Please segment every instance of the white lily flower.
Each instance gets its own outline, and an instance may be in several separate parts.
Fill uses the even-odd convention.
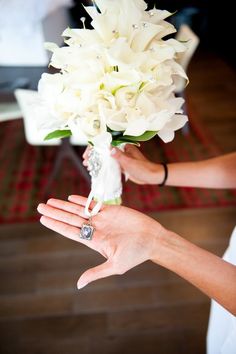
[[[163,129],[162,129],[157,133],[160,138],[166,143],[170,142],[174,139],[175,133],[175,131],[181,128],[185,125],[188,120],[187,116],[183,115],[175,115],[170,122],[169,122],[165,125]]]
[[[61,94],[64,88],[64,79],[63,75],[59,74],[49,74],[45,73],[43,74],[42,74],[41,78],[38,84],[38,91],[41,97],[46,103],[50,104],[50,102],[54,100],[54,98]]]
[[[101,39],[97,32],[95,30],[81,29],[75,29],[67,28],[62,34],[62,36],[68,38],[64,42],[70,46],[88,47],[91,45],[102,43]]]
[[[92,93],[94,90],[98,91],[103,78],[104,77],[103,68],[100,68],[100,67],[88,62],[84,64],[77,68],[76,69],[76,70],[65,75],[64,74],[67,86],[72,88],[75,89],[90,89]]]
[[[153,71],[154,77],[156,80],[156,85],[159,86],[171,86],[173,85],[173,81],[171,67],[165,63],[162,63],[162,65],[158,65]]]
[[[162,26],[144,22],[140,24],[140,27],[136,30],[134,30],[134,35],[131,43],[131,47],[134,51],[138,52],[143,51],[148,47],[151,42],[157,35],[161,36],[161,32],[162,34],[164,30],[164,27]]]
[[[173,38],[166,40],[164,43],[169,46],[170,46],[174,49],[176,53],[182,53],[186,51],[186,45]]]
[[[150,45],[151,47],[149,55],[149,59],[146,64],[147,66],[149,63],[149,61],[154,63],[154,61],[156,65],[161,63],[167,60],[170,60],[174,58],[176,53],[174,48],[172,46],[168,45],[167,46],[165,42],[155,41]]]
[[[163,109],[158,112],[152,114],[149,118],[149,129],[147,130],[154,131],[160,131],[164,128],[168,121],[170,121],[173,116],[173,114],[166,109]]]
[[[126,135],[139,136],[143,134],[147,131],[149,126],[148,122],[144,117],[140,117],[140,118],[135,119],[128,123],[127,128],[124,133],[124,137]]]
[[[169,65],[171,67],[172,71],[172,75],[176,75],[181,77],[185,79],[187,82],[188,80],[188,78],[186,74],[181,65],[174,61],[168,61],[167,65]]]
[[[80,54],[80,48],[78,47],[64,47],[60,48],[54,49],[51,59],[50,65],[54,67],[54,68],[68,70],[66,71],[73,70],[77,67],[78,63],[78,58]]]
[[[169,11],[164,10],[160,10],[155,8],[149,11],[144,13],[145,20],[152,23],[157,24],[158,24],[163,20],[172,15]]]
[[[158,24],[160,25],[164,28],[163,29],[157,36],[156,39],[158,40],[162,39],[162,38],[174,33],[176,33],[176,31],[175,27],[171,24],[165,21],[162,21]]]
[[[117,19],[115,14],[112,14],[108,12],[107,13],[99,14],[101,15],[95,17],[92,22],[92,25],[95,30],[100,37],[102,41],[103,41],[107,44],[113,39],[114,35],[113,31],[116,26]]]
[[[44,44],[44,48],[49,51],[53,52],[60,47],[55,43],[51,42],[45,42]]]
[[[148,53],[140,52],[138,53],[134,52],[124,37],[122,37],[113,41],[111,45],[107,50],[106,52],[108,64],[112,66],[116,66],[116,65],[121,69],[134,69],[138,68],[145,63],[148,58]]]
[[[144,10],[142,9],[141,2],[138,3],[138,2],[134,0],[130,0],[128,4],[128,9],[127,6],[127,1],[125,0],[120,0],[120,10],[118,18],[118,22],[116,30],[120,37],[126,37],[129,43],[131,43],[132,36],[135,29],[139,22],[142,21],[143,13]]]
[[[135,70],[127,70],[129,69],[118,72],[114,71],[110,73],[106,73],[102,81],[106,90],[110,92],[114,93],[120,88],[124,86],[137,85],[141,80],[139,72]]]
[[[152,114],[156,112],[158,108],[157,107],[156,103],[152,98],[150,94],[143,91],[144,92],[139,93],[139,94],[136,100],[136,108],[138,108],[142,113],[145,117],[149,117]]]

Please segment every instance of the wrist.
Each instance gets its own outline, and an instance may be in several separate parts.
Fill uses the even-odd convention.
[[[166,268],[172,270],[173,264],[172,264],[178,251],[179,245],[181,238],[180,236],[169,230],[160,225],[162,227],[159,227],[154,230],[153,241],[153,245],[152,249],[150,253],[150,257],[149,259],[153,262]]]
[[[165,179],[165,183],[166,181],[165,176],[166,178],[166,173],[164,168],[162,164],[160,164],[150,163],[149,174],[149,184],[156,185],[161,185]]]

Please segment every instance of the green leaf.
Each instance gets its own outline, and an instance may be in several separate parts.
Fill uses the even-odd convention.
[[[146,86],[147,82],[142,82],[139,87],[139,91],[143,91],[141,90]]]
[[[125,87],[125,85],[121,85],[117,87],[111,91],[112,95],[115,96],[116,92],[120,89],[124,87]]]
[[[116,147],[122,144],[126,143],[138,146],[138,147],[140,146],[139,142],[135,141],[125,140],[126,139],[122,140],[120,140],[116,139],[118,140],[113,140],[111,144],[112,146]]]
[[[138,142],[139,141],[147,141],[153,138],[157,133],[157,131],[146,131],[145,133],[140,136],[136,136],[124,135],[118,139],[122,140],[125,140]]]
[[[121,197],[118,197],[112,200],[104,201],[103,204],[108,205],[120,205],[122,204],[122,200]],[[95,198],[93,199],[97,202],[98,200]]]
[[[184,40],[178,39],[178,42],[183,43],[188,43],[190,41],[188,40]]]
[[[63,138],[70,137],[72,134],[70,130],[56,130],[52,132],[47,135],[44,139],[45,141],[48,140],[54,139],[56,138],[58,139]]]

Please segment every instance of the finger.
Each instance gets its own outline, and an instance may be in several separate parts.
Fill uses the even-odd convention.
[[[126,144],[125,149],[125,153],[126,153],[131,157],[141,160],[146,160],[146,158],[137,147],[131,144]]]
[[[135,159],[130,157],[125,153],[120,150],[121,149],[113,148],[111,154],[120,164],[121,166],[121,168],[125,169],[125,170],[131,166],[132,166],[132,162],[136,161],[135,160]]]
[[[116,273],[114,271],[112,265],[112,264],[109,260],[104,263],[88,270],[84,273],[82,275],[78,281],[77,284],[77,288],[80,289],[84,287],[90,283],[96,280],[110,276]]]
[[[71,202],[85,207],[85,206],[87,202],[87,198],[77,195],[72,195],[68,197],[68,200]],[[90,204],[89,208],[91,209],[95,208],[93,207],[98,203],[94,201],[93,200]],[[100,210],[103,210],[104,208],[104,206],[102,206]]]
[[[81,217],[77,215],[58,209],[49,205],[48,205],[41,203],[38,207],[38,211],[43,215],[55,220],[60,221],[67,224],[72,226],[81,227],[85,220]]]
[[[84,218],[88,218],[88,216],[86,216],[84,211],[84,207],[74,203],[52,198],[47,201],[47,205],[49,205],[58,209],[60,209],[76,215],[78,215]]]
[[[80,229],[76,227],[57,220],[51,218],[43,215],[40,219],[40,223],[51,230],[56,232],[67,238],[83,244],[94,250],[98,252],[105,257],[104,252],[102,251],[100,246],[101,234],[95,229],[92,239],[88,240],[85,239],[80,237]]]
[[[82,156],[84,160],[85,159],[88,159],[89,155],[89,151],[90,152],[92,148],[89,146],[88,146],[84,152]]]
[[[91,240],[88,241],[79,237],[80,230],[79,229],[75,227],[56,220],[43,215],[40,219],[40,223],[46,227],[68,238],[73,240],[84,244],[91,247],[92,249],[92,244]]]

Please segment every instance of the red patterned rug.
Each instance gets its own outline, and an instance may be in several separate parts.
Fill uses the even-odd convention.
[[[28,145],[25,141],[22,119],[1,123],[0,138],[1,143],[0,152],[0,223],[25,222],[38,220],[36,208],[39,202],[45,201],[44,192],[48,177],[53,167],[53,164],[58,147],[36,147]],[[195,189],[191,188],[176,188],[172,187],[160,188],[156,186],[140,186],[129,182],[124,184],[123,203],[128,206],[144,212],[150,212],[189,208],[223,206],[236,205],[236,191]],[[154,161],[182,161],[199,160],[218,155],[220,152],[200,124],[191,120],[189,134],[184,135],[181,131],[177,132],[175,140],[168,144],[163,144],[158,137],[143,145],[144,152]],[[51,188],[51,196],[59,198],[66,198],[71,194],[79,194],[87,196],[89,192],[89,186],[70,161],[64,161],[59,173]]]

